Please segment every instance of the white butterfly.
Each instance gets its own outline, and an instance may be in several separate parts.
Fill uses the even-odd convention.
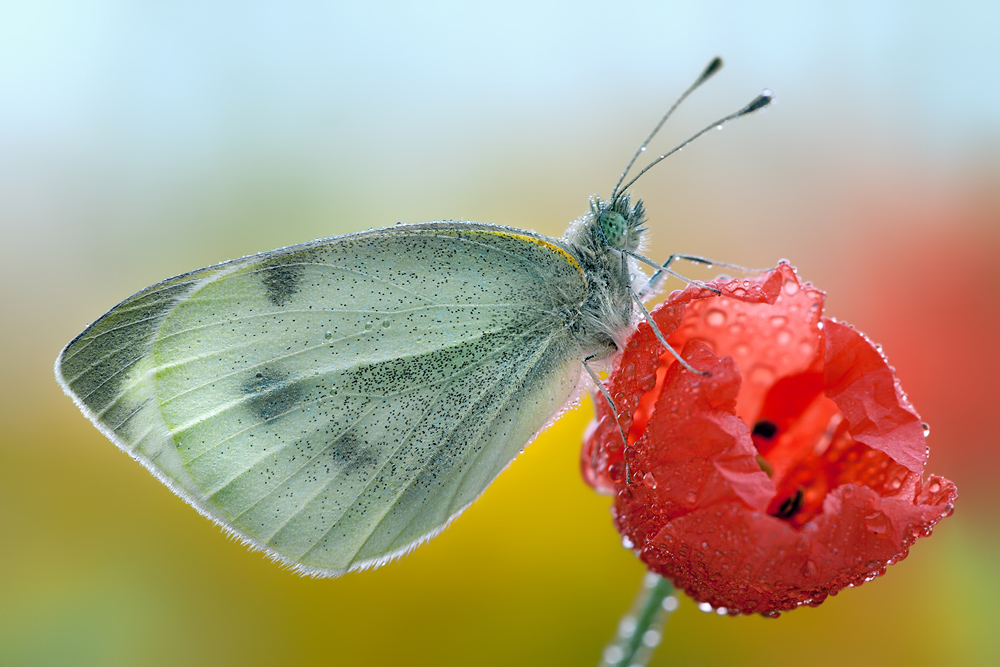
[[[670,268],[637,255],[645,221],[642,202],[630,203],[623,174],[609,201],[593,200],[588,213],[572,224],[561,239],[490,224],[440,222],[392,227],[330,238],[234,260],[171,278],[137,293],[110,310],[65,347],[55,363],[56,377],[66,392],[104,434],[190,504],[248,544],[306,574],[325,576],[381,565],[433,537],[472,502],[529,442],[575,400],[583,369],[604,389],[586,361],[610,356],[621,347],[643,305],[631,281],[637,259],[657,268],[648,289]],[[772,98],[767,90],[750,105],[710,127],[765,106]],[[715,60],[682,98],[715,72],[722,62]]]

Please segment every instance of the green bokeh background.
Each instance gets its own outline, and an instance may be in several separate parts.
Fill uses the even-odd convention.
[[[515,225],[554,235],[585,210],[588,194],[607,194],[628,156],[677,93],[718,53],[728,61],[722,73],[680,110],[655,146],[664,149],[770,86],[779,98],[774,108],[707,137],[651,172],[637,187],[651,211],[650,253],[690,252],[758,267],[786,256],[829,295],[827,313],[848,320],[882,343],[917,408],[932,426],[930,471],[952,478],[961,489],[957,511],[883,578],[777,620],[717,617],[682,599],[654,665],[1000,665],[997,600],[1000,595],[996,418],[1000,308],[994,268],[1000,249],[1000,46],[1000,5],[988,2],[804,3],[353,3],[120,2],[86,1],[0,3],[0,420],[0,665],[262,664],[413,665],[594,664],[639,585],[643,569],[614,533],[606,499],[593,493],[578,477],[578,450],[591,408],[586,403],[548,431],[446,533],[391,567],[332,580],[303,579],[232,542],[103,438],[60,392],[50,368],[60,347],[119,299],[167,276],[243,254],[400,221],[467,219]]]

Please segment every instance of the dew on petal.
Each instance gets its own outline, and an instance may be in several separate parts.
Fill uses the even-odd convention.
[[[708,324],[714,327],[720,327],[725,324],[727,317],[726,313],[722,310],[715,308],[713,308],[706,313],[705,320]]]
[[[760,384],[768,384],[773,382],[775,378],[775,370],[770,366],[761,364],[753,366],[750,370],[749,377],[750,381]]]
[[[694,365],[712,374],[701,378],[681,371],[649,332],[631,339],[618,363],[630,371],[613,373],[606,380],[625,421],[644,426],[629,432],[629,446],[625,450],[607,402],[595,401],[598,417],[589,430],[581,461],[588,481],[595,475],[615,498],[611,514],[627,548],[632,549],[651,570],[691,596],[703,611],[724,614],[760,613],[770,618],[800,606],[816,606],[839,591],[882,576],[886,567],[905,558],[914,540],[931,534],[934,524],[954,511],[955,485],[941,477],[922,478],[926,430],[896,381],[886,359],[864,335],[832,320],[821,320],[824,294],[798,279],[790,265],[783,265],[750,281],[722,279],[712,283],[728,293],[725,299],[694,287],[673,293],[652,315],[671,344]],[[628,485],[624,477],[625,460],[633,474]],[[649,395],[641,414],[636,406]]]

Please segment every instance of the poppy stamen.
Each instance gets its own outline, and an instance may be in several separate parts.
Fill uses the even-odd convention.
[[[758,420],[755,424],[752,431],[752,436],[758,436],[770,440],[774,438],[777,433],[778,429],[777,425],[768,420]]]
[[[804,494],[803,490],[800,488],[793,494],[783,501],[774,515],[778,518],[785,519],[791,518],[802,509]]]
[[[761,455],[757,453],[756,460],[758,464],[762,471],[766,473],[769,477],[773,477],[774,470],[770,463]]]

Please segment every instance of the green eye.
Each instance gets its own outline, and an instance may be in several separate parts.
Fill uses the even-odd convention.
[[[618,213],[610,212],[601,215],[599,224],[604,237],[611,246],[620,247],[624,244],[627,230],[627,224],[625,218]]]

